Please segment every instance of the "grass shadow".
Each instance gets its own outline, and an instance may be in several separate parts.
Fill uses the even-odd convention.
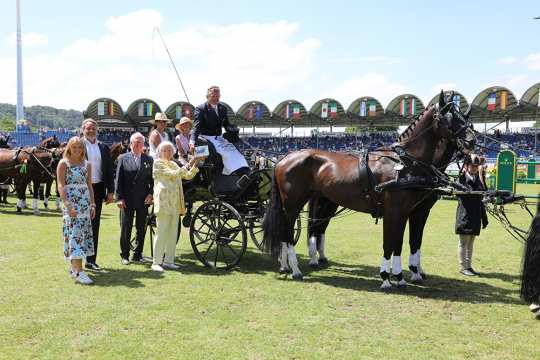
[[[149,270],[150,264],[142,270],[133,270],[133,267],[120,269],[107,269],[106,271],[92,274],[95,279],[94,286],[104,287],[121,286],[131,288],[136,288],[145,287],[144,283],[140,281],[143,279],[159,279],[163,277],[163,273],[153,271]]]

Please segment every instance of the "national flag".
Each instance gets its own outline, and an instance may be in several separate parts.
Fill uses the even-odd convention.
[[[329,104],[330,117],[332,118],[336,118],[338,110],[337,103],[333,102]]]
[[[189,104],[183,104],[182,109],[182,115],[191,119],[192,115],[191,108]]]
[[[327,118],[328,116],[328,104],[327,102],[323,102],[321,108],[321,118]]]
[[[179,120],[182,116],[182,110],[180,106],[176,106],[175,109],[175,119]]]
[[[113,116],[114,114],[114,104],[111,100],[111,102],[109,102],[108,107],[108,111],[110,116]]]
[[[291,109],[292,111],[290,104],[286,104],[285,108],[284,109],[284,115],[285,119],[289,119],[291,115]]]
[[[458,108],[456,109],[460,109],[460,102],[461,98],[460,95],[454,95],[452,100],[455,105]]]
[[[153,103],[148,103],[147,106],[147,113],[146,117],[147,116],[151,117],[153,113]]]
[[[402,98],[400,102],[400,114],[401,116],[405,116],[406,114],[407,102],[406,98]]]
[[[415,114],[416,116],[416,99],[414,98],[412,98],[410,102],[409,113],[414,116]]]
[[[252,105],[250,105],[247,110],[246,118],[250,120],[253,120],[255,113],[255,107]]]
[[[262,117],[263,110],[261,105],[259,104],[257,104],[256,109],[256,117],[257,119]]]
[[[144,103],[139,103],[138,106],[138,116],[142,117],[143,115],[144,117]]]
[[[298,104],[293,104],[292,109],[292,117],[295,119],[299,119],[301,114],[300,111],[300,105]]]
[[[487,108],[488,111],[494,111],[496,107],[496,92],[491,92],[488,97]]]
[[[504,91],[504,90],[500,92],[500,109],[502,110],[506,110],[507,106],[507,91]]]
[[[97,115],[100,116],[104,116],[105,114],[105,102],[103,101],[99,101],[98,104]]]
[[[366,101],[361,101],[359,111],[359,116],[362,117],[366,117],[367,115],[367,105]]]
[[[375,101],[371,101],[369,104],[368,116],[376,116],[376,105]]]

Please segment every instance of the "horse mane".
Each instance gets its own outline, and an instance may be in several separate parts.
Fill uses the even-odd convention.
[[[414,130],[418,124],[423,118],[424,114],[432,108],[430,107],[426,109],[417,117],[415,119],[404,131],[401,135],[398,136],[397,141],[401,143],[402,142],[410,138]]]

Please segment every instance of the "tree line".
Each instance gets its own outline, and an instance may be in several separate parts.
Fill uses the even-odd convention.
[[[25,119],[29,121],[32,128],[37,129],[38,125],[52,129],[61,128],[68,128],[70,129],[79,127],[83,119],[82,111],[59,109],[49,106],[35,105],[36,106],[24,107]],[[7,131],[15,131],[16,106],[12,104],[0,103],[0,130]]]

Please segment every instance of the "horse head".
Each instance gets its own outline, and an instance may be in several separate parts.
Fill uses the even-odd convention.
[[[469,119],[471,112],[471,106],[462,114],[457,104],[452,101],[453,97],[453,91],[447,100],[442,90],[441,92],[438,104],[435,105],[434,123],[433,128],[435,133],[440,137],[456,144],[458,151],[464,154],[472,152],[475,146],[475,134],[472,123]]]

